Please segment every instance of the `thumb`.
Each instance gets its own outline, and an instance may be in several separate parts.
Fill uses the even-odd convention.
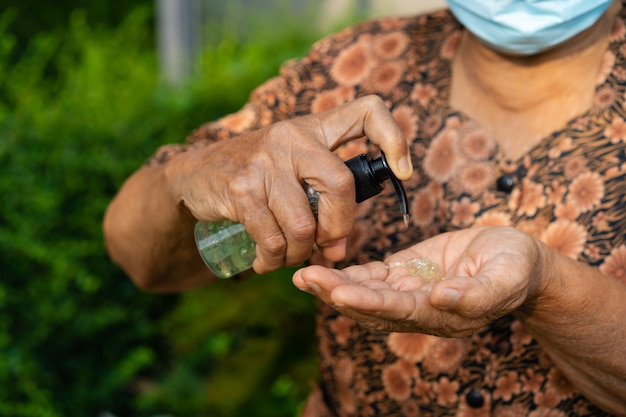
[[[485,310],[490,303],[486,294],[484,294],[484,286],[479,280],[466,277],[459,277],[457,278],[450,278],[440,282],[433,286],[430,295],[430,301],[433,306],[442,310],[451,310],[468,317],[476,317],[484,314]]]

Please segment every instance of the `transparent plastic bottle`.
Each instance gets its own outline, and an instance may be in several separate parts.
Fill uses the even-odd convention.
[[[256,245],[242,224],[227,220],[216,222],[208,222],[200,221],[196,224],[194,233],[197,246],[201,256],[208,268],[217,276],[221,278],[228,278],[250,269],[255,258],[256,250]],[[401,183],[389,168],[383,152],[380,157],[372,159],[363,154],[355,157],[345,162],[355,176],[356,202],[358,203],[380,193],[383,189],[382,183],[389,178],[392,182],[400,203],[400,209],[407,224],[408,218],[408,204],[405,191]],[[319,194],[309,186],[305,187],[313,214],[317,219],[317,206]]]
[[[256,245],[242,224],[227,220],[217,222],[198,222],[195,227],[195,232],[196,244],[205,263],[215,274],[221,278],[229,278],[237,274],[250,268],[255,258],[255,251]]]

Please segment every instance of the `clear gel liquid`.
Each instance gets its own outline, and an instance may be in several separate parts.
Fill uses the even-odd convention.
[[[195,236],[197,245],[200,252],[205,263],[214,274],[221,278],[229,278],[239,273],[250,269],[255,258],[255,253],[256,245],[246,231],[243,225],[226,220],[218,222],[198,222],[195,227]]]
[[[389,269],[399,267],[406,267],[411,275],[421,278],[428,282],[444,280],[445,276],[440,267],[432,261],[426,258],[414,258],[407,261],[385,263],[386,268]]]

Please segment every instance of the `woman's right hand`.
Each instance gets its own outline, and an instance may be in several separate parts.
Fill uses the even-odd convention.
[[[309,258],[314,244],[318,246],[326,258],[337,261],[345,257],[345,239],[353,227],[355,204],[354,178],[346,165],[331,152],[341,144],[365,135],[384,151],[391,168],[400,180],[411,177],[412,170],[407,142],[389,111],[377,96],[368,96],[328,111],[276,123],[266,128],[176,155],[167,165],[166,174],[170,193],[188,209],[197,220],[210,221],[229,219],[243,224],[257,245],[256,258],[253,267],[257,273],[267,273],[283,266],[297,266]],[[320,193],[317,223],[313,217],[303,186],[304,182]]]

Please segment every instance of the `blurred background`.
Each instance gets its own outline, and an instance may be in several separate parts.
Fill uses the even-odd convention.
[[[232,280],[178,295],[153,295],[140,292],[108,258],[102,241],[101,222],[105,208],[126,177],[135,170],[163,143],[180,142],[194,127],[240,108],[255,85],[276,74],[282,61],[304,55],[313,41],[352,22],[382,15],[413,13],[442,5],[442,1],[274,0],[128,0],[120,3],[103,0],[0,0],[0,363],[0,417],[296,416],[316,376],[314,299],[291,286],[291,269],[241,282]]]

